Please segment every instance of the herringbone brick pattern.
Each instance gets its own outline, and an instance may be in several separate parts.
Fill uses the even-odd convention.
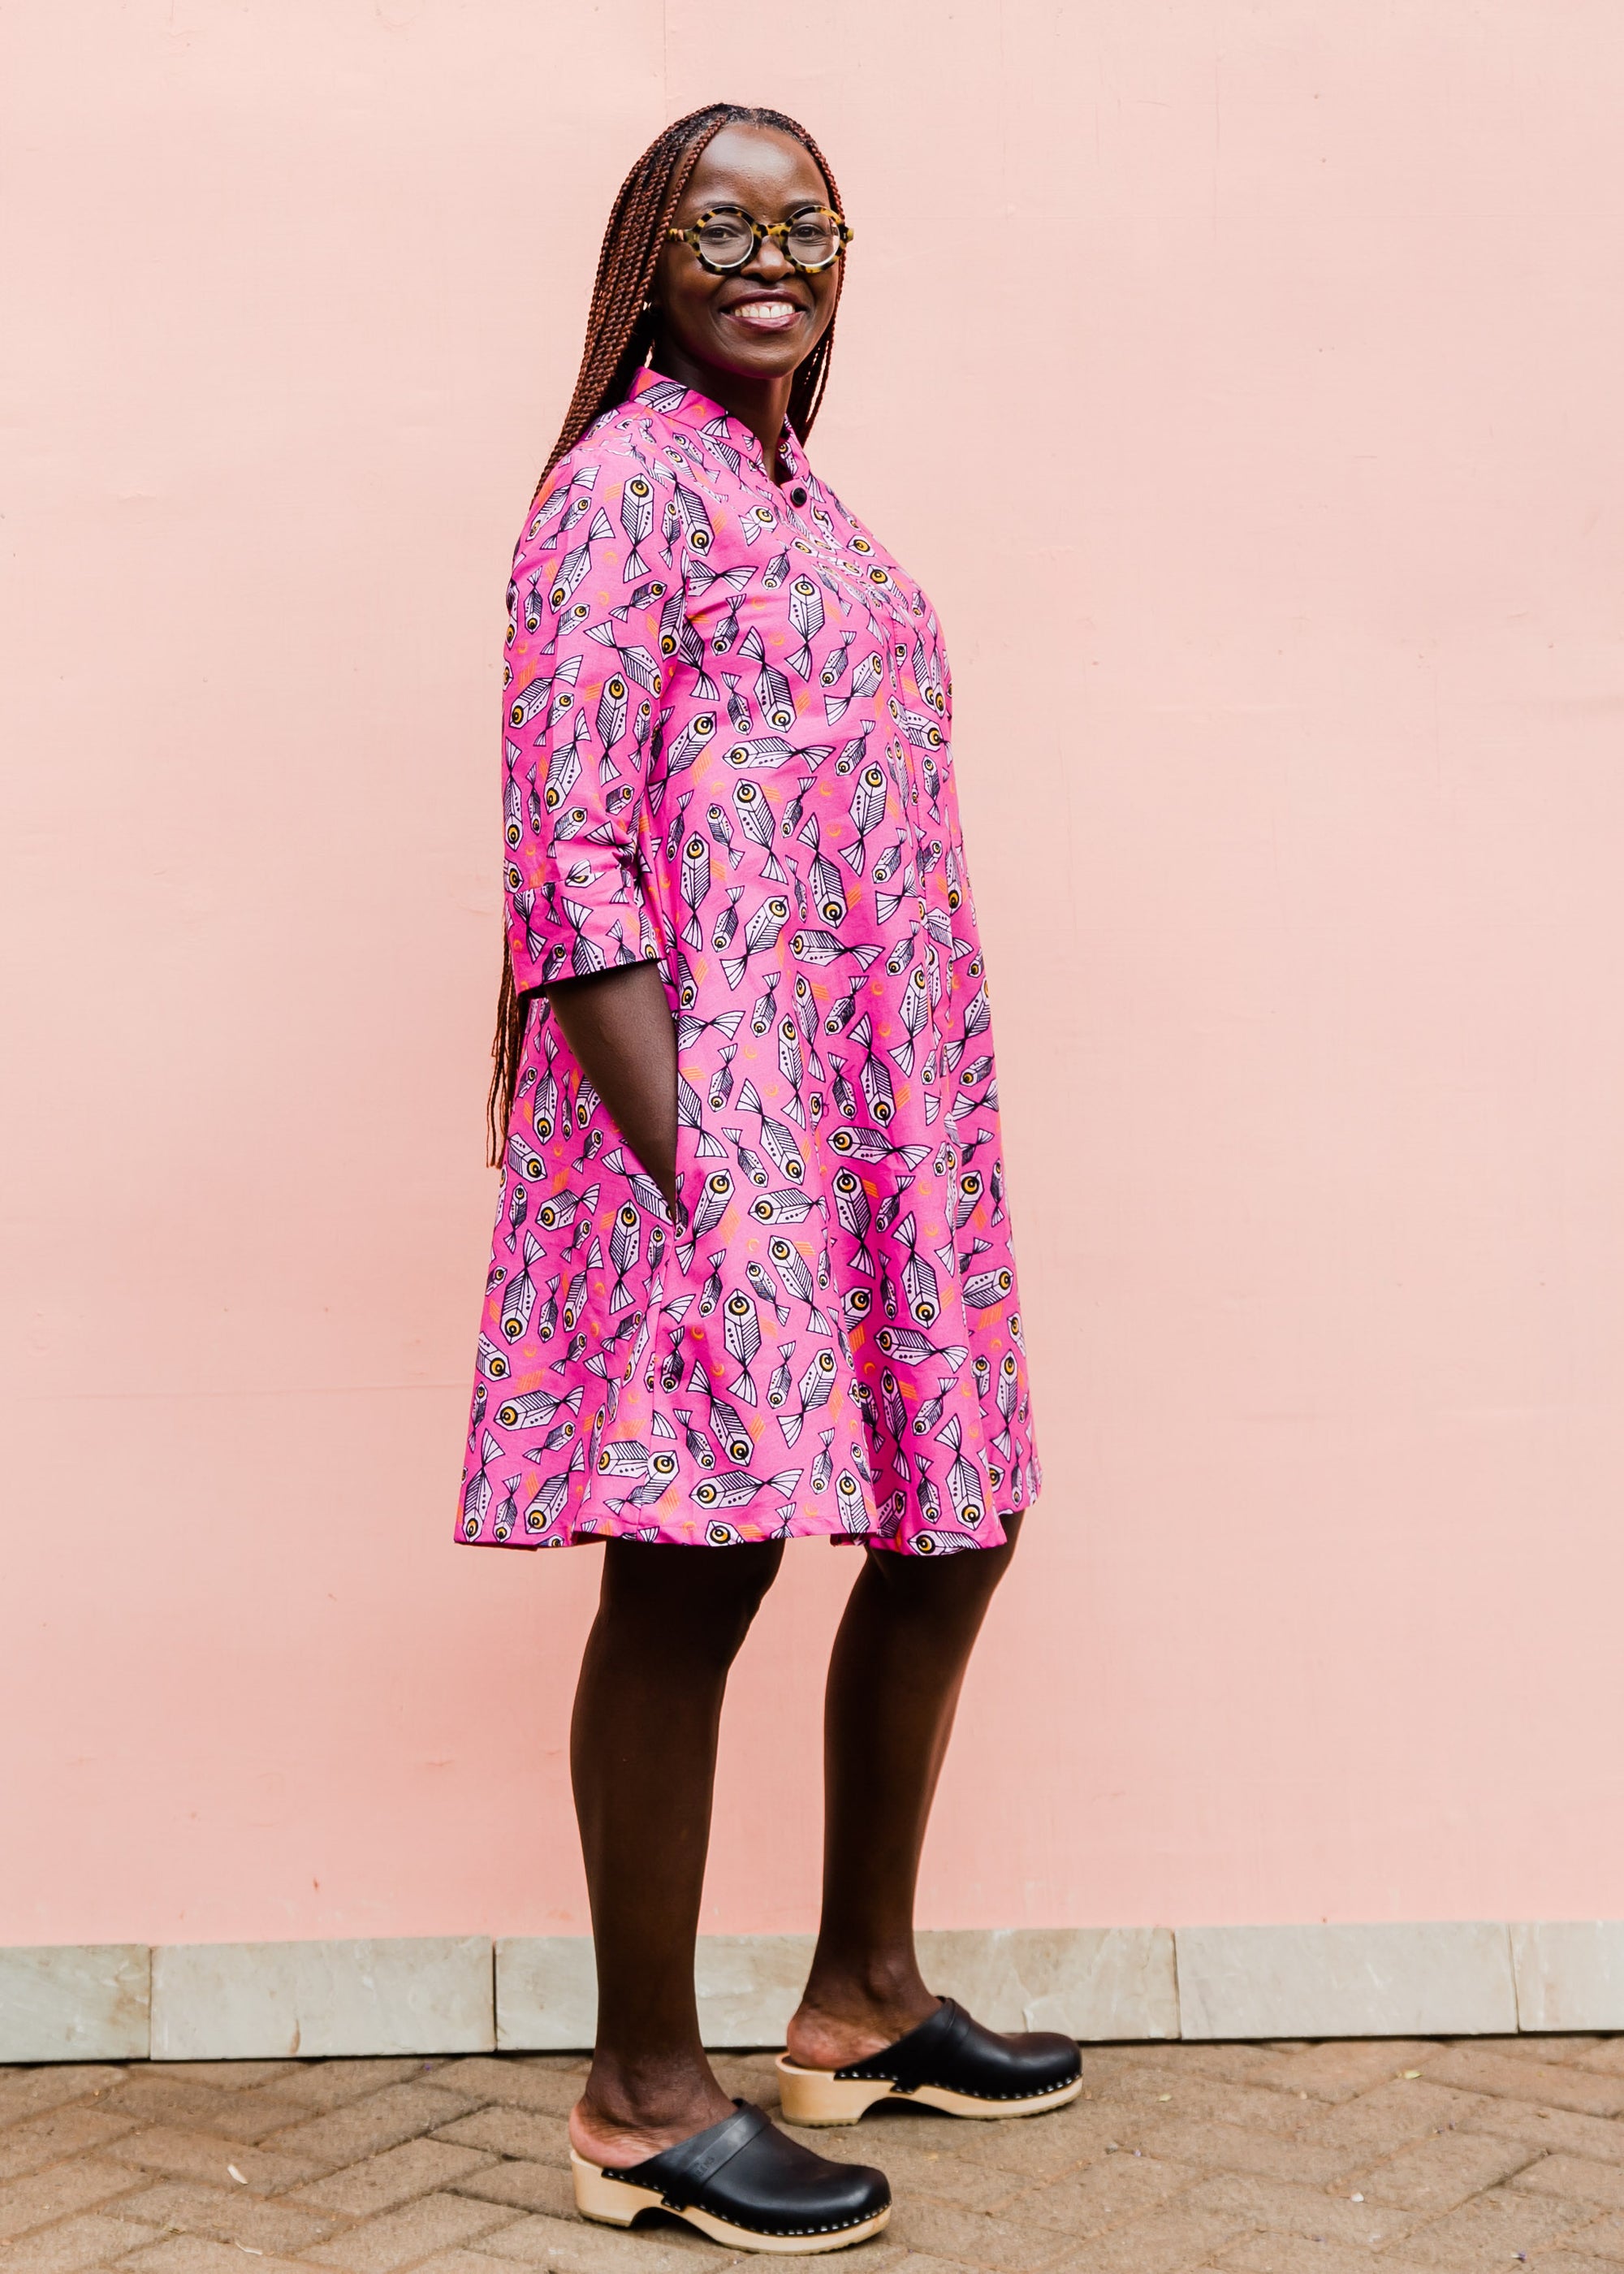
[[[1048,2118],[973,2125],[894,2107],[849,2130],[803,2135],[827,2153],[877,2163],[890,2172],[897,2207],[886,2237],[831,2261],[844,2269],[925,2274],[1339,2274],[1370,2266],[1394,2274],[1536,2267],[1544,2274],[1624,2274],[1624,2037],[1087,2047],[1083,2099]],[[578,2221],[570,2197],[565,2120],[584,2064],[572,2056],[143,2064],[0,2069],[0,2274],[251,2274],[319,2270],[334,2274],[699,2274],[733,2261],[672,2219],[623,2233]],[[770,2055],[719,2060],[727,2089],[775,2107]]]

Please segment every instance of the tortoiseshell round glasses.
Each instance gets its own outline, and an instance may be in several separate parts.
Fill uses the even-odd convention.
[[[802,274],[816,274],[832,266],[853,239],[853,232],[838,214],[827,207],[808,207],[778,223],[765,224],[738,207],[718,207],[702,213],[685,229],[670,228],[667,237],[687,244],[704,268],[714,274],[726,274],[747,265],[764,239],[773,239],[790,265]]]

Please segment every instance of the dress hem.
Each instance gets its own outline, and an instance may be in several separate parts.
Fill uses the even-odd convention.
[[[703,1540],[652,1541],[645,1544],[687,1547],[715,1553],[733,1545],[757,1545],[793,1539],[825,1539],[837,1545],[861,1545],[902,1555],[919,1552],[894,1536],[882,1538],[872,1532],[853,1532],[820,1524],[803,1524],[751,1532],[738,1525],[739,1540],[718,1544]],[[613,1539],[638,1539],[641,1528],[611,1523],[561,1537],[533,1540],[511,1537],[504,1540],[483,1537],[468,1540],[459,1533],[454,1536],[454,1546],[538,1553],[549,1549],[599,1544]],[[956,1531],[944,1534],[923,1526],[910,1536],[914,1539],[947,1537],[966,1541],[961,1552],[973,1552],[1007,1544],[1006,1538],[987,1541]],[[990,1511],[1001,1532],[1008,1517],[1026,1513],[1037,1502],[1037,1492],[1020,1509]]]

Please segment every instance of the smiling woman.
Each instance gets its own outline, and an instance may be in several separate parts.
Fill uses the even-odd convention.
[[[815,2157],[724,2096],[700,2051],[692,1969],[719,1713],[728,1667],[790,1537],[858,1540],[868,1551],[836,1644],[829,1685],[824,1907],[818,1946],[778,2078],[785,2112],[800,2123],[847,2122],[896,2090],[955,2115],[1020,2115],[1061,2105],[1080,2089],[1076,2045],[1056,2037],[995,2037],[922,1984],[911,1924],[921,1846],[967,1657],[1038,1482],[999,1134],[990,1012],[952,780],[951,681],[938,621],[922,589],[807,463],[852,231],[816,144],[783,114],[718,105],[673,124],[628,177],[605,237],[580,380],[515,554],[503,708],[508,948],[492,1103],[493,1153],[504,1170],[457,1531],[468,1544],[533,1547],[605,1543],[603,1595],[578,1689],[571,1751],[599,1976],[598,2046],[571,2129],[581,2209],[621,2224],[661,2202],[733,2248],[824,2250],[876,2232],[889,2214],[883,2173]]]

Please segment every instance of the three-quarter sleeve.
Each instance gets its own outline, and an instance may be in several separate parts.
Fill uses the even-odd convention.
[[[508,667],[504,692],[504,809],[506,914],[514,979],[519,990],[658,957],[658,942],[646,913],[638,855],[650,748],[657,747],[662,690],[661,614],[681,605],[681,586],[654,533],[654,484],[633,458],[600,453],[563,461],[521,538],[509,589]]]

